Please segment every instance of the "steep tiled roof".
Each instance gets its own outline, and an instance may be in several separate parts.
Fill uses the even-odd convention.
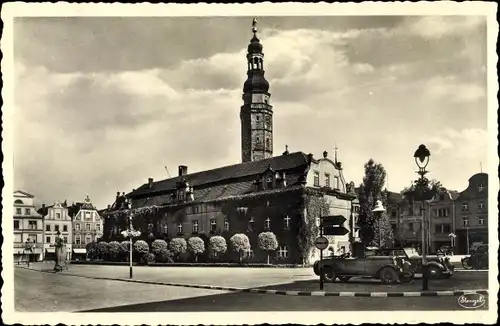
[[[250,191],[253,180],[247,180],[243,183],[242,179],[261,174],[268,169],[269,165],[276,171],[284,171],[296,169],[300,167],[306,168],[308,161],[307,155],[302,152],[297,152],[286,155],[278,156],[267,159],[227,166],[215,169],[185,175],[185,180],[194,188],[195,194],[195,198],[206,198],[206,200],[233,193],[240,194],[246,191]],[[151,189],[148,184],[144,184],[136,190],[128,194],[127,197],[141,197],[156,193],[160,193],[175,189],[177,182],[181,181],[181,177],[179,176],[152,183]],[[296,182],[297,176],[287,175],[287,183]]]

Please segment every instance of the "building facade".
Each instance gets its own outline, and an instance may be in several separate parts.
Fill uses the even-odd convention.
[[[71,255],[72,249],[72,221],[66,203],[61,203],[57,201],[51,206],[47,207],[46,214],[44,214],[43,238],[44,246],[43,244],[44,260],[55,260],[55,245],[57,237],[61,238],[66,246],[68,254]]]
[[[70,207],[69,212],[72,217],[72,229],[73,233],[72,246],[73,255],[82,258],[86,256],[86,245],[92,242],[96,242],[102,237],[103,231],[103,221],[99,213],[90,200],[89,196],[87,196],[83,203],[77,202]]]
[[[455,218],[456,232],[456,244],[458,253],[463,254],[467,254],[481,244],[488,244],[488,174],[484,173],[478,173],[469,178],[468,183],[468,187],[463,191],[459,193],[455,206],[456,210]]]
[[[456,231],[455,222],[455,216],[456,210],[455,203],[458,196],[458,192],[449,190],[443,188],[438,191],[436,196],[430,201],[430,225],[429,229],[430,235],[430,250],[433,254],[442,247],[448,247],[452,248],[455,246],[454,235]]]
[[[37,261],[42,260],[43,248],[43,217],[36,212],[34,200],[35,198],[33,195],[21,190],[16,190],[13,195],[14,203],[14,255],[14,261],[30,259]]]
[[[343,225],[347,230],[347,234],[339,236],[328,236],[330,244],[326,250],[333,254],[350,252],[353,242],[357,240],[356,215],[355,208],[360,206],[357,202],[353,183],[346,183],[341,163],[328,157],[326,150],[318,160],[311,155],[301,152],[289,153],[288,146],[281,156],[273,156],[273,112],[269,100],[269,84],[264,77],[262,46],[256,34],[257,30],[254,23],[253,34],[247,53],[247,79],[243,88],[243,104],[240,113],[242,135],[241,150],[243,163],[190,174],[186,165],[180,166],[178,176],[156,182],[151,178],[144,184],[126,195],[118,194],[115,202],[105,213],[104,239],[109,240],[123,240],[120,232],[128,228],[130,212],[125,209],[128,203],[132,207],[134,228],[141,230],[143,239],[162,238],[168,240],[177,237],[187,238],[197,236],[203,238],[207,248],[209,237],[216,235],[224,236],[228,245],[228,251],[223,259],[237,262],[238,256],[233,253],[229,240],[232,235],[239,233],[247,234],[252,248],[246,254],[246,260],[253,262],[266,262],[268,253],[258,248],[257,239],[260,232],[271,231],[277,236],[278,248],[271,254],[273,263],[309,263],[319,258],[319,251],[314,248],[314,240],[319,234],[319,217],[327,215],[343,215],[347,221]]]

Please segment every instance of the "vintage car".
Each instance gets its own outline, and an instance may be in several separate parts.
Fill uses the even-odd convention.
[[[451,277],[454,273],[454,267],[451,263],[449,257],[442,255],[426,255],[427,264],[428,268],[428,272],[431,279],[438,279],[447,278]],[[412,265],[416,274],[422,274],[423,270],[423,259],[422,257],[415,248],[408,247],[401,249],[381,249],[375,250],[374,255],[380,255],[384,256],[389,254],[394,256],[406,258]]]
[[[313,269],[316,275],[320,275],[322,270],[323,278],[326,282],[334,282],[338,277],[341,282],[348,282],[351,277],[367,277],[379,279],[385,284],[394,284],[400,282],[407,283],[412,281],[414,277],[414,272],[410,262],[402,257],[390,256],[377,256],[377,255],[361,257],[352,257],[348,254],[328,257],[314,263]]]
[[[462,266],[466,269],[487,269],[488,267],[488,256],[489,246],[487,245],[481,245],[468,257],[462,258],[461,260]]]

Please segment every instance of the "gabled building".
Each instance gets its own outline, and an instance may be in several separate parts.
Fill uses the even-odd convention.
[[[31,255],[30,258],[37,261],[42,259],[43,239],[43,219],[42,215],[38,214],[35,207],[34,199],[34,195],[31,194],[22,190],[17,190],[13,192],[14,206],[14,231],[14,260],[25,259],[22,257],[28,257],[28,251]],[[29,250],[26,248],[32,248]]]
[[[429,228],[430,236],[430,252],[434,253],[442,247],[454,247],[454,241],[451,236],[456,233],[455,218],[455,202],[458,197],[458,193],[459,192],[443,188],[439,189],[437,194],[430,202],[430,224]]]
[[[274,262],[298,263],[316,260],[320,253],[313,248],[313,243],[318,234],[319,219],[321,215],[342,215],[347,219],[344,226],[348,231],[346,235],[330,236],[329,252],[337,254],[351,251],[352,242],[356,240],[355,216],[353,207],[357,206],[354,184],[345,182],[341,163],[336,158],[330,159],[326,150],[321,157],[316,159],[312,155],[301,152],[289,153],[288,148],[280,156],[273,156],[273,108],[270,103],[269,82],[265,79],[263,46],[257,36],[255,23],[247,54],[247,78],[243,87],[243,104],[240,109],[242,163],[189,174],[187,166],[179,166],[178,176],[158,181],[149,178],[148,182],[124,196],[118,195],[115,203],[106,210],[104,238],[122,240],[120,232],[128,228],[129,213],[118,213],[130,204],[134,213],[133,227],[142,230],[143,234],[156,238],[166,238],[200,236],[206,239],[214,235],[222,235],[228,240],[234,233],[244,233],[249,237],[252,249],[247,253],[249,261],[265,262],[268,253],[260,250],[257,245],[258,234],[268,230],[276,234],[279,246],[274,255]]]
[[[466,254],[481,244],[488,244],[488,174],[484,173],[478,173],[469,178],[469,185],[464,191],[460,192],[456,201],[456,212],[455,216],[456,234],[457,236],[456,241],[457,249],[460,254]]]
[[[98,211],[91,201],[88,195],[83,202],[84,203],[78,202],[70,206],[69,213],[72,218],[72,223],[73,239],[72,243],[73,255],[83,258],[86,256],[86,244],[96,241],[102,237],[103,231],[103,221]]]
[[[43,206],[38,212],[44,216],[43,248],[44,260],[55,260],[55,245],[57,237],[60,237],[63,241],[67,248],[67,252],[71,254],[72,250],[72,224],[71,217],[69,214],[66,202],[61,203],[57,201],[52,205],[47,207]]]

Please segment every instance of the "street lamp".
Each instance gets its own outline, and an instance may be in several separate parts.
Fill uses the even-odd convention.
[[[429,181],[425,176],[428,172],[426,168],[429,162],[430,156],[431,155],[429,149],[422,143],[417,149],[414,154],[414,159],[416,164],[419,169],[416,173],[420,176],[416,183],[414,195],[414,199],[420,199],[422,203],[421,211],[422,217],[421,229],[422,249],[423,277],[423,284],[422,286],[424,291],[428,290],[428,270],[426,252],[427,251],[426,240],[425,205],[425,200],[431,198],[433,194],[429,189]]]
[[[129,228],[121,233],[123,236],[129,238],[129,276],[131,280],[133,276],[133,237],[137,237],[140,236],[141,232],[133,229],[132,218],[132,214],[129,210],[128,216]],[[129,208],[130,210],[130,205]]]
[[[375,208],[371,211],[378,215],[378,219],[379,239],[379,249],[382,249],[382,240],[381,223],[382,213],[386,211],[382,204],[382,201],[377,199]]]
[[[450,242],[452,253],[454,253],[455,241],[456,235],[454,233],[450,233],[448,236],[450,237]]]

